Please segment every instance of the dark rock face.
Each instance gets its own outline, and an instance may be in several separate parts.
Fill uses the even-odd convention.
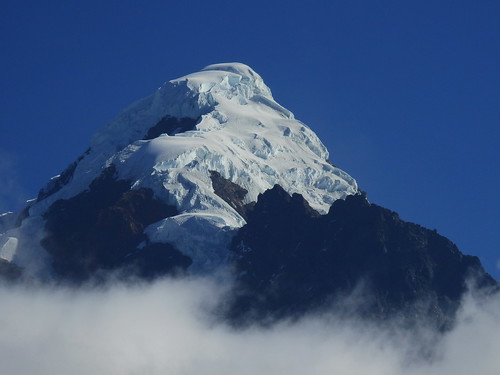
[[[397,214],[367,201],[362,194],[334,202],[328,214],[321,216],[298,194],[290,195],[278,186],[260,195],[257,203],[248,206],[242,203],[248,191],[211,171],[213,190],[246,219],[247,224],[237,232],[230,247],[235,269],[235,287],[225,303],[226,315],[233,323],[240,325],[250,321],[270,322],[284,318],[296,318],[308,312],[329,308],[352,291],[364,287],[361,302],[356,304],[356,315],[371,319],[400,317],[415,325],[422,316],[442,330],[450,326],[469,277],[474,276],[480,287],[498,287],[498,283],[485,272],[476,257],[463,255],[454,244],[434,231],[401,220]],[[42,240],[42,245],[52,255],[54,271],[64,280],[79,282],[109,271],[124,270],[126,274],[148,279],[169,274],[184,274],[193,261],[169,244],[148,243],[143,231],[147,225],[177,214],[176,208],[155,199],[151,189],[130,189],[131,182],[116,179],[114,167],[109,167],[83,192],[72,198],[54,202],[45,215],[47,236]],[[14,279],[20,270],[0,264],[0,273]]]
[[[114,167],[110,167],[103,172],[101,176],[92,182],[89,189],[68,200],[59,200],[53,203],[45,215],[47,236],[42,241],[42,246],[53,256],[53,267],[56,273],[66,279],[74,281],[82,281],[94,276],[98,270],[112,270],[126,267],[143,277],[149,278],[187,268],[191,263],[191,259],[183,255],[170,245],[148,244],[138,251],[137,246],[146,240],[143,230],[146,226],[166,217],[175,215],[177,211],[175,207],[169,206],[154,198],[152,190],[144,189],[130,190],[130,181],[116,180]]]
[[[162,134],[167,134],[171,136],[180,133],[188,131],[194,129],[199,120],[186,117],[180,119],[170,116],[164,116],[156,125],[149,129],[147,133],[143,139],[148,140],[156,138]]]
[[[253,206],[253,204],[244,204],[243,201],[248,191],[245,189],[229,180],[222,177],[221,174],[216,171],[210,171],[210,175],[212,183],[212,186],[216,195],[217,195],[221,198],[232,207],[245,219],[247,218],[247,213]]]
[[[361,285],[365,287],[366,295],[355,311],[363,317],[382,319],[393,317],[407,318],[417,323],[419,317],[430,318],[438,328],[444,329],[451,323],[469,276],[475,276],[480,286],[494,286],[497,282],[486,274],[476,257],[463,255],[452,242],[432,231],[415,224],[402,221],[396,213],[369,203],[364,195],[349,196],[344,200],[335,201],[328,214],[323,217],[317,214],[300,195],[295,194],[291,197],[278,186],[260,196],[253,210],[249,213],[247,223],[234,238],[232,249],[236,265],[237,285],[227,313],[233,321],[240,324],[251,317],[261,320],[297,317],[306,312],[317,310],[334,302],[338,296],[343,295]]]
[[[22,225],[23,220],[29,217],[29,206],[26,206],[18,215],[15,222],[15,226],[13,227],[18,227]]]

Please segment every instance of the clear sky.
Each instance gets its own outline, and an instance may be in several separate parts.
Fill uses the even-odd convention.
[[[5,0],[0,13],[0,211],[19,209],[24,200],[34,197],[49,178],[59,173],[88,147],[91,135],[127,105],[151,93],[165,81],[190,73],[212,63],[237,61],[248,64],[258,72],[272,90],[275,98],[315,131],[330,150],[332,161],[355,177],[372,202],[397,211],[403,219],[436,229],[456,243],[463,252],[479,256],[488,271],[500,280],[500,129],[499,29],[500,1],[465,1],[236,1],[127,1],[23,1]]]

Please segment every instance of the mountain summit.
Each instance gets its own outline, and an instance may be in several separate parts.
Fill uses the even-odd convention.
[[[498,288],[498,283],[486,273],[477,258],[462,254],[452,242],[435,232],[400,219],[396,213],[368,202],[352,177],[329,162],[329,153],[314,132],[273,99],[271,92],[257,73],[243,63],[210,65],[198,72],[167,82],[153,94],[131,105],[95,134],[89,148],[64,171],[49,182],[21,213],[0,215],[0,273],[11,280],[23,275],[78,283],[114,272],[150,279],[166,275],[215,273],[221,266],[231,266],[233,290],[224,303],[224,315],[239,325],[256,318],[262,322],[294,317],[335,304],[337,300],[362,289],[362,303],[356,307],[357,313],[370,318],[405,317],[416,323],[423,315],[439,328],[449,327],[466,289],[466,282],[473,276],[480,289]]]
[[[18,227],[8,230],[0,242],[0,257],[36,273],[53,271],[54,255],[68,251],[65,247],[78,249],[84,243],[95,248],[102,245],[95,232],[92,238],[86,238],[90,228],[81,229],[81,237],[61,241],[59,237],[78,232],[80,217],[95,223],[111,221],[100,217],[104,208],[95,203],[103,199],[104,206],[119,201],[126,190],[133,196],[147,191],[151,199],[170,207],[169,215],[160,214],[145,221],[128,217],[123,206],[113,211],[113,217],[119,216],[125,229],[134,220],[135,245],[120,253],[128,258],[150,244],[169,244],[192,261],[191,272],[208,272],[227,260],[229,242],[236,230],[244,225],[247,207],[255,202],[260,194],[278,184],[290,194],[300,193],[312,208],[324,215],[335,200],[357,193],[358,189],[354,179],[328,161],[328,151],[311,129],[293,117],[292,113],[277,103],[261,77],[248,66],[238,63],[210,65],[198,72],[167,82],[152,95],[132,104],[93,136],[90,148],[60,175],[53,178],[41,191],[36,201],[30,202]],[[103,264],[89,260],[90,270],[100,268]],[[105,246],[123,248],[124,244],[113,245],[110,239]],[[105,194],[96,191],[98,186],[107,189]],[[85,214],[95,205],[95,212]],[[101,230],[109,236],[110,228]],[[43,264],[32,259],[45,259]],[[56,270],[68,265],[56,266]],[[69,207],[75,211],[68,214]],[[115,192],[116,200],[111,198]]]

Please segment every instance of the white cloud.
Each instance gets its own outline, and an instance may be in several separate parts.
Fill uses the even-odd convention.
[[[76,289],[57,287],[28,288],[18,287],[1,287],[0,338],[0,361],[3,373],[14,375],[35,373],[41,375],[78,374],[206,374],[249,374],[411,374],[498,374],[500,370],[500,358],[496,354],[500,345],[500,298],[480,303],[470,297],[466,300],[456,328],[450,332],[438,346],[440,355],[432,362],[411,361],[415,348],[415,335],[403,331],[396,336],[393,331],[352,321],[348,322],[329,317],[309,317],[295,323],[285,323],[266,329],[253,327],[242,331],[215,322],[208,313],[223,292],[208,280],[196,280],[182,281],[164,280],[153,283],[133,286],[115,285],[110,287]]]

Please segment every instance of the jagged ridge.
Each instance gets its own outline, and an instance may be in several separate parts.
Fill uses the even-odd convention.
[[[429,320],[441,329],[449,328],[466,288],[466,281],[473,278],[480,289],[498,287],[497,282],[484,271],[477,257],[462,254],[453,243],[435,231],[401,220],[396,213],[368,202],[363,194],[353,195],[335,202],[327,215],[319,216],[299,194],[289,196],[281,187],[277,186],[261,195],[248,218],[248,222],[233,239],[232,251],[236,269],[237,280],[227,314],[240,325],[246,319],[262,321],[298,317],[307,312],[333,307],[337,299],[362,288],[364,292],[356,305],[355,313],[365,317],[381,319],[397,317],[414,324]]]

